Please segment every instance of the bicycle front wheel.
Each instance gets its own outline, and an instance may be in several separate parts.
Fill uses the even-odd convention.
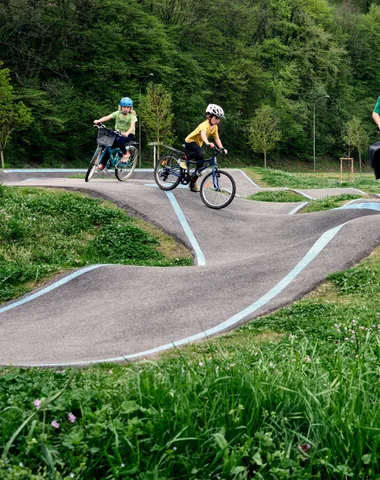
[[[103,146],[98,146],[91,160],[90,165],[86,173],[85,180],[87,183],[91,179],[100,161],[104,148]]]
[[[207,207],[214,209],[221,209],[229,205],[235,197],[236,191],[236,185],[232,176],[228,173],[218,169],[215,173],[211,172],[205,176],[200,186],[200,195],[203,202]]]
[[[177,158],[171,155],[164,155],[160,157],[155,167],[154,176],[156,183],[161,189],[166,191],[171,190],[177,187],[180,182],[181,178],[181,171],[180,167],[177,162]]]
[[[115,174],[116,178],[120,181],[124,181],[131,177],[136,167],[139,153],[137,148],[131,145],[128,150],[130,153],[130,157],[125,161],[121,158],[115,167]]]

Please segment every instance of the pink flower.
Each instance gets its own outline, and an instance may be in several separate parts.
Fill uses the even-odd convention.
[[[302,445],[298,445],[298,449],[302,452],[306,453],[310,450],[311,446],[310,444],[300,444]]]
[[[72,413],[70,412],[68,415],[68,420],[72,423],[74,423],[76,419],[76,416]]]
[[[60,429],[60,424],[55,420],[54,419],[51,423],[51,426],[58,429],[59,427]]]
[[[40,405],[41,403],[39,399],[37,397],[36,399],[33,403],[35,406],[38,411],[40,409]]]

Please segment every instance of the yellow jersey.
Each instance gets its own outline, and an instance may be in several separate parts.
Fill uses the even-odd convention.
[[[188,143],[193,142],[197,143],[202,148],[203,142],[201,135],[201,130],[205,131],[207,138],[211,136],[215,139],[219,139],[218,129],[218,125],[211,125],[208,119],[198,125],[198,127],[186,137],[185,142]]]

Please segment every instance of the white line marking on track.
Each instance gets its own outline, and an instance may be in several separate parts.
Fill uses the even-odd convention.
[[[213,335],[221,332],[235,325],[242,320],[252,314],[282,292],[317,256],[328,244],[345,224],[344,223],[325,232],[314,244],[299,263],[280,281],[270,290],[257,301],[220,324],[203,332],[157,347],[133,354],[105,359],[101,360],[60,363],[54,364],[37,364],[33,366],[46,367],[71,366],[89,364],[115,362],[119,362],[125,360],[131,360],[150,355],[156,354],[169,349],[192,343],[199,340],[206,339]]]
[[[370,209],[378,211],[380,211],[380,202],[364,202],[360,203],[348,203],[338,208],[343,209]]]
[[[310,203],[311,202],[305,202],[301,204],[294,208],[289,214],[290,215],[296,214],[299,211],[304,207]]]
[[[179,221],[191,244],[194,250],[197,260],[197,266],[205,266],[206,264],[205,258],[203,253],[184,215],[173,193],[173,192],[168,191],[164,193],[166,193],[176,214]]]
[[[249,182],[253,184],[256,188],[260,189],[262,187],[260,187],[249,177],[248,176],[245,172],[239,169],[238,171],[244,175]]]
[[[292,189],[288,189],[302,196],[311,200],[316,200],[316,198],[308,195],[308,194],[305,193],[299,190]]]
[[[99,265],[94,265],[78,270],[49,286],[25,298],[15,302],[7,306],[0,308],[0,313],[2,313],[17,307],[28,302],[33,300],[53,290],[79,276],[92,270],[99,268],[103,266],[108,266],[108,264],[97,264]]]

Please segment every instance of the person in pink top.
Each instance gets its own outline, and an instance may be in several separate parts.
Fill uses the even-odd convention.
[[[215,104],[209,104],[206,109],[206,120],[197,126],[195,130],[188,135],[185,140],[186,151],[191,152],[186,155],[187,160],[194,160],[201,164],[204,159],[204,153],[202,147],[204,142],[209,148],[214,148],[216,144],[219,149],[223,150],[226,155],[227,151],[223,146],[218,133],[218,125],[221,119],[225,118],[223,109],[219,106]],[[192,192],[199,192],[199,187],[195,184],[198,178],[197,176],[190,182],[189,187]],[[188,167],[182,159],[179,163],[182,168],[186,169]],[[209,141],[209,137],[212,137],[215,143]]]

